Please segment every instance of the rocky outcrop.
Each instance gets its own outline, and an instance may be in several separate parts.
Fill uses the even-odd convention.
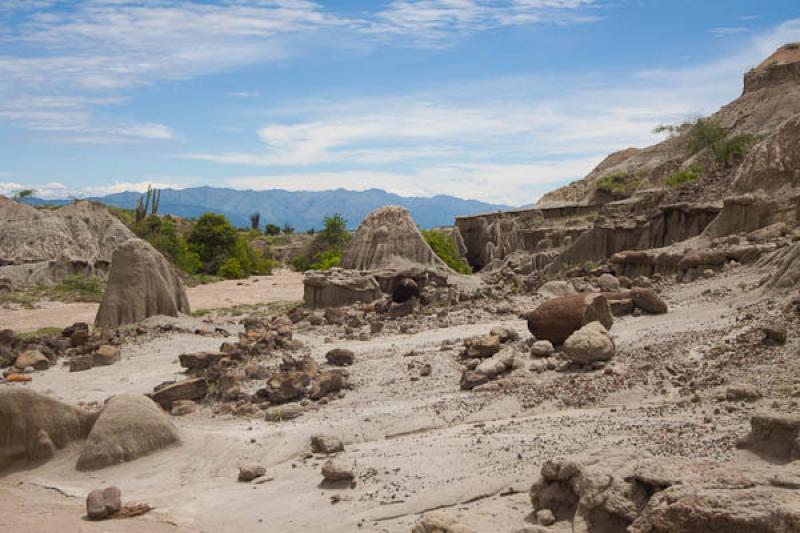
[[[583,233],[545,268],[545,272],[556,273],[567,267],[579,265],[592,261],[603,261],[619,252],[631,250],[643,250],[667,246],[701,234],[719,212],[719,207],[706,204],[674,204],[656,207],[654,214],[649,217],[636,216],[632,217],[625,216],[621,219],[601,221],[590,230]]]
[[[677,136],[643,149],[628,149],[612,154],[584,178],[544,195],[539,202],[540,206],[574,203],[584,205],[611,202],[619,198],[611,193],[621,189],[626,196],[654,187],[663,187],[665,178],[680,168],[686,168],[696,162],[696,156],[685,149],[687,132],[682,132]],[[741,96],[720,109],[709,118],[731,134],[747,134],[759,137],[769,136],[785,122],[800,113],[800,56],[797,49],[783,46],[757,67],[744,75],[744,90]],[[607,182],[612,178],[620,179],[619,183],[604,192]],[[754,158],[763,160],[766,165],[770,165],[769,161],[757,155],[761,149],[757,147],[753,150]],[[748,186],[737,189],[740,193],[754,191]],[[786,143],[787,153],[797,152]],[[785,133],[780,136],[788,140],[792,136]],[[781,165],[779,156],[776,164]],[[764,156],[770,150],[764,150]],[[777,155],[774,151],[770,157]]]
[[[768,466],[758,469],[734,468],[729,465],[675,458],[656,457],[624,451],[607,453],[604,457],[586,457],[563,458],[546,461],[541,470],[541,477],[531,487],[530,496],[535,511],[550,510],[556,519],[570,522],[573,531],[592,533],[620,532],[639,533],[755,532],[786,533],[800,529],[800,500],[793,489],[775,486],[771,481],[775,475]]]
[[[79,201],[57,209],[38,209],[0,196],[0,277],[6,280],[9,285],[18,288],[39,283],[55,283],[69,275],[78,274],[106,276],[109,268],[114,250],[121,244],[134,236],[119,219],[114,216],[102,205],[87,201]]]
[[[68,405],[42,394],[23,388],[3,387],[0,391],[0,456],[13,457],[20,454],[28,460],[44,460],[52,457],[56,449],[61,449],[71,442],[85,439],[96,419],[96,415]]]
[[[751,418],[751,432],[736,443],[738,447],[748,449],[772,461],[786,463],[800,459],[800,416],[796,416],[774,413],[758,413]]]
[[[760,142],[749,152],[735,174],[733,185],[734,190],[741,192],[763,191],[771,193],[781,189],[791,189],[800,185],[800,113],[784,122],[764,140]],[[798,80],[800,83],[800,63],[797,63]]]
[[[136,323],[156,314],[177,317],[180,313],[191,314],[187,296],[183,284],[173,268],[161,254],[147,242],[140,239],[130,239],[118,247],[114,253],[107,286],[95,320],[96,325],[101,328],[115,328],[125,324]]]
[[[107,402],[88,437],[77,463],[77,470],[95,470],[124,462],[131,461],[180,442],[176,429],[164,413],[154,401],[142,395],[123,394],[115,396]]]
[[[534,208],[462,217],[456,218],[456,226],[459,230],[465,245],[467,262],[478,271],[493,262],[501,261],[515,252],[525,252],[529,254],[562,248],[591,227],[592,218],[596,213],[596,208],[592,206],[566,206],[543,209]]]
[[[387,206],[371,212],[361,224],[349,243],[342,257],[340,266],[345,269],[367,271],[404,264],[411,263],[437,269],[447,270],[448,268],[425,241],[416,226],[407,209],[397,206]]]
[[[324,272],[318,271],[309,271],[305,273],[303,281],[304,289],[304,302],[307,307],[313,308],[336,307],[350,305],[357,302],[370,303],[382,297],[381,287],[373,276],[362,273],[337,269],[332,269]]]

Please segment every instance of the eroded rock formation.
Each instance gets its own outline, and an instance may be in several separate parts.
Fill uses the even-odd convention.
[[[407,209],[396,206],[386,206],[371,213],[361,224],[348,245],[342,258],[340,266],[346,269],[368,271],[411,263],[437,269],[447,270],[447,266],[436,255],[421,235]]]
[[[57,209],[38,209],[0,196],[0,278],[4,278],[9,285],[18,288],[41,282],[54,283],[69,275],[80,274],[106,276],[113,252],[118,246],[134,236],[121,221],[111,214],[104,206],[88,201],[79,201]]]
[[[179,313],[190,314],[190,307],[183,284],[172,267],[163,256],[148,243],[140,239],[130,239],[118,247],[114,253],[106,290],[95,320],[96,325],[101,328],[115,328],[125,324],[135,323],[156,315],[164,315],[176,317]]]

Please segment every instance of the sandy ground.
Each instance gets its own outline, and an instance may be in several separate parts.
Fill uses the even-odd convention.
[[[270,276],[255,276],[245,280],[229,280],[201,285],[187,289],[187,293],[192,311],[235,307],[233,306],[286,301],[299,301],[303,298],[302,274],[286,269],[280,269]],[[89,303],[70,303],[51,301],[44,301],[36,304],[36,309],[12,309],[0,308],[0,329],[8,328],[20,332],[35,331],[42,328],[51,327],[63,328],[76,322],[93,323],[99,304]]]
[[[89,473],[75,471],[79,446],[61,451],[54,460],[34,469],[10,473],[0,480],[0,531],[159,531],[236,532],[247,531],[408,532],[422,512],[440,507],[464,518],[478,532],[508,532],[530,524],[530,505],[526,493],[545,459],[557,455],[624,447],[660,454],[680,452],[689,456],[731,458],[733,438],[745,431],[744,419],[722,413],[709,425],[706,411],[681,408],[676,391],[625,390],[590,408],[572,409],[546,404],[526,410],[515,394],[463,392],[459,388],[460,367],[454,351],[442,351],[441,342],[485,333],[494,325],[508,325],[527,335],[523,320],[484,322],[374,338],[368,341],[327,341],[313,332],[298,336],[318,362],[334,346],[354,349],[358,361],[350,368],[355,388],[345,396],[295,420],[278,423],[213,414],[208,406],[188,416],[173,419],[182,436],[183,444],[132,462]],[[63,366],[36,374],[31,387],[71,402],[100,401],[117,392],[149,392],[158,382],[179,377],[178,354],[215,348],[221,339],[176,334],[123,348],[123,360],[115,365],[72,375]],[[626,317],[616,322],[612,331],[620,350],[631,349],[642,343],[663,343],[712,328],[734,328],[735,307],[732,298],[709,301],[701,297],[704,290],[724,288],[734,294],[737,283],[754,279],[758,273],[743,272],[669,290],[670,314],[657,316]],[[112,484],[122,487],[125,502],[148,503],[157,509],[142,518],[93,524],[81,519],[83,498],[92,489]],[[337,435],[347,446],[337,459],[354,466],[359,481],[353,490],[320,487],[322,458],[308,453],[310,436],[321,433]],[[267,467],[269,482],[245,485],[236,481],[239,464],[254,463]],[[262,297],[279,293],[284,300],[295,288],[284,287],[274,293],[262,281],[248,286],[228,285],[230,292],[267,288]],[[432,376],[418,380],[409,365],[431,363]],[[44,517],[33,511],[46,508]]]

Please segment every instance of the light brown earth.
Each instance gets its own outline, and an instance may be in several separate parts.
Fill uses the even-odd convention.
[[[245,280],[229,280],[201,285],[186,289],[192,311],[227,308],[242,305],[302,300],[303,295],[302,274],[286,269],[275,270],[271,276],[255,276]],[[35,309],[18,308],[14,309],[0,307],[0,329],[8,328],[21,332],[35,331],[47,327],[63,328],[76,322],[93,323],[99,305],[94,303],[70,303],[54,301],[43,301],[35,304]]]
[[[523,394],[465,392],[459,389],[460,368],[456,348],[443,350],[440,343],[486,333],[494,325],[510,325],[527,338],[528,334],[522,320],[488,321],[376,338],[368,341],[326,341],[314,328],[298,335],[317,362],[333,347],[348,347],[356,353],[356,363],[350,369],[355,388],[345,396],[293,420],[281,422],[213,415],[210,406],[175,421],[184,444],[129,463],[89,473],[74,470],[80,446],[69,447],[43,466],[10,474],[0,480],[0,531],[37,532],[41,531],[346,532],[409,532],[422,511],[443,507],[479,532],[509,532],[529,524],[531,506],[526,493],[545,459],[557,455],[624,447],[658,454],[730,460],[738,456],[732,441],[746,432],[748,407],[712,415],[713,404],[688,405],[676,387],[659,391],[643,386],[617,392],[588,408],[568,408],[551,401],[526,409]],[[725,330],[733,337],[739,330],[736,306],[754,298],[740,293],[740,283],[751,284],[762,275],[754,269],[737,269],[712,279],[671,287],[664,292],[672,311],[667,314],[618,319],[611,331],[620,350],[634,353],[643,345],[669,346],[677,340],[695,342],[679,360],[695,358],[705,347],[704,331]],[[178,354],[216,348],[221,339],[178,333],[123,347],[121,363],[71,375],[63,366],[35,374],[31,387],[70,402],[100,401],[117,392],[150,392],[157,382],[179,378]],[[82,520],[84,496],[92,489],[114,484],[122,489],[124,502],[148,503],[156,509],[143,517],[95,524]],[[322,457],[309,454],[309,436],[321,433],[336,435],[346,444],[338,459],[355,468],[357,487],[332,489],[320,487]],[[246,484],[235,481],[239,464],[254,463],[267,467],[267,482]],[[408,364],[431,363],[432,375],[416,379]],[[622,356],[613,365],[620,374],[635,361]],[[561,376],[551,371],[536,378],[546,383]],[[529,295],[514,302],[519,308],[531,303]],[[281,300],[297,289],[280,287]],[[708,296],[709,289],[724,296]]]

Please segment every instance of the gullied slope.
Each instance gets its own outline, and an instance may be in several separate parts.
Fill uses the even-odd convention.
[[[0,277],[7,277],[14,285],[23,285],[39,281],[52,282],[74,273],[96,274],[105,275],[114,249],[133,235],[126,226],[101,205],[86,201],[79,201],[57,209],[37,209],[0,196]]]

